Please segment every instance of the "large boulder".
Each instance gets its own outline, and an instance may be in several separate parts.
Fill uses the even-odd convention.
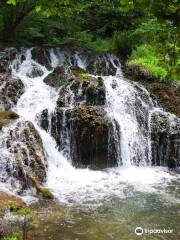
[[[8,110],[17,103],[17,102],[20,97],[24,92],[24,85],[20,79],[12,78],[10,75],[6,74],[0,74],[0,110]]]
[[[25,189],[29,188],[30,186],[34,185],[31,179],[36,179],[40,183],[44,182],[46,179],[47,161],[44,152],[42,141],[38,133],[31,122],[25,121],[20,121],[8,128],[3,130],[3,137],[1,140],[2,153],[0,157],[1,182],[7,182],[11,181],[11,185],[13,185],[20,192]]]
[[[153,165],[162,166],[167,166],[171,168],[179,167],[180,165],[180,119],[178,118],[174,115],[164,112],[160,111],[157,111],[152,114],[151,119],[151,134],[152,156],[152,163]]]
[[[73,163],[77,167],[89,167],[94,169],[98,169],[115,166],[117,164],[116,151],[116,147],[114,143],[115,140],[112,133],[113,129],[112,124],[109,119],[106,112],[102,107],[98,106],[92,106],[82,105],[70,109],[58,108],[56,110],[52,115],[51,120],[51,125],[49,128],[48,116],[47,111],[44,111],[43,120],[40,125],[46,129],[50,129],[51,134],[54,138],[60,150],[61,150],[65,153],[67,157],[69,156]]]
[[[66,107],[74,105],[80,105],[81,103],[85,103],[88,105],[104,105],[105,103],[105,87],[103,81],[101,77],[94,77],[88,74],[82,69],[78,67],[70,67],[60,66],[56,68],[55,68],[53,72],[47,76],[44,80],[48,85],[55,87],[60,90],[59,91],[59,97],[57,101],[57,106],[60,107]]]
[[[59,92],[59,97],[58,97],[55,111],[51,114],[46,108],[41,115],[41,127],[50,132],[56,141],[57,145],[67,158],[71,159],[74,165],[78,167],[89,167],[97,169],[115,166],[117,163],[117,153],[115,141],[113,133],[114,128],[112,122],[108,119],[106,111],[104,110],[106,93],[104,83],[102,77],[96,77],[88,73],[88,70],[90,73],[90,64],[87,71],[77,66],[77,56],[73,59],[71,67],[67,64],[56,67],[44,80],[46,84],[56,88]],[[96,63],[97,64],[101,62],[98,56]],[[94,66],[92,60],[92,69]],[[102,56],[101,60],[105,60]]]
[[[55,68],[52,73],[49,74],[44,80],[45,83],[49,85],[58,89],[59,88],[64,84],[72,79],[73,79],[73,75],[70,69],[65,66],[59,66]]]

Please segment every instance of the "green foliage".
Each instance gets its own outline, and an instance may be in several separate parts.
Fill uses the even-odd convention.
[[[9,223],[11,227],[11,230],[14,234],[14,236],[18,235],[17,236],[18,237],[12,237],[8,239],[10,240],[12,239],[17,240],[19,239],[26,240],[28,239],[28,233],[31,229],[32,230],[38,226],[39,222],[37,217],[32,211],[29,207],[24,207],[17,209],[15,205],[13,203],[13,209],[11,209],[12,211],[13,216],[12,220],[9,220]],[[19,231],[21,231],[21,236],[19,236]]]
[[[164,21],[158,21],[157,18],[150,18],[141,23],[138,27],[134,32],[134,35],[141,39],[141,44],[146,44],[151,45],[151,49],[153,46],[153,53],[159,61],[157,63],[153,63],[154,67],[156,64],[157,66],[162,65],[164,69],[166,69],[167,74],[163,71],[165,73],[161,73],[161,75],[172,80],[178,80],[179,70],[179,61],[178,61],[180,54],[179,39],[179,34],[177,26],[171,21],[168,20]],[[150,54],[151,50],[149,53]]]
[[[104,52],[111,51],[113,50],[113,46],[112,39],[105,39],[99,38],[94,40],[93,37],[93,35],[89,33],[80,33],[78,37],[79,42],[78,40],[79,46],[80,48],[85,49],[91,50],[97,52]]]
[[[28,231],[33,229],[34,228],[38,226],[38,220],[36,216],[29,207],[23,207],[25,208],[21,208],[14,213],[14,215],[16,219],[17,223],[19,223],[19,225],[22,231],[23,240],[27,240],[27,235]]]
[[[91,0],[87,1],[83,0],[51,0],[2,0],[0,3],[0,40],[6,44],[17,46],[31,46],[38,45],[48,47],[66,46],[77,49],[94,51],[99,52],[116,51],[124,61],[128,59],[133,51],[133,55],[130,59],[134,61],[134,52],[137,47],[143,45],[150,45],[154,50],[153,54],[158,53],[155,60],[150,54],[149,59],[143,60],[143,64],[148,67],[159,76],[173,79],[177,79],[179,72],[179,34],[178,29],[179,17],[178,13],[179,5],[177,0],[161,0],[157,1],[147,0],[103,0],[99,1],[95,0]],[[165,67],[159,63],[165,61]]]
[[[85,73],[81,73],[80,75],[83,80],[88,80],[89,78],[89,74]]]
[[[128,62],[129,65],[137,65],[141,66],[145,69],[151,74],[157,78],[161,80],[169,81],[170,79],[173,80],[177,80],[176,78],[177,74],[176,71],[170,71],[169,66],[169,61],[165,59],[164,58],[164,57],[159,50],[155,46],[151,45],[141,45],[135,49],[132,53],[130,60]]]

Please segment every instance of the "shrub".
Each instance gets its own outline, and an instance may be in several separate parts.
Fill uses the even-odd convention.
[[[137,65],[141,66],[145,69],[151,74],[160,80],[167,80],[168,78],[168,66],[166,62],[167,61],[163,61],[163,56],[160,55],[155,47],[150,45],[140,45],[134,50],[133,51],[131,56],[128,62],[129,65]]]

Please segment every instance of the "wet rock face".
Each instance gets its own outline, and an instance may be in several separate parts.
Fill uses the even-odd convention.
[[[9,65],[10,63],[15,57],[18,52],[18,50],[17,49],[12,47],[13,48],[8,48],[3,51],[0,52],[0,73],[5,73],[10,72]]]
[[[180,118],[180,86],[168,85],[161,83],[156,83],[158,82],[151,84],[148,88],[150,92],[152,92],[154,98],[156,98],[163,108],[175,114]]]
[[[51,120],[51,134],[54,138],[60,150],[62,150],[66,156],[70,155],[70,158],[76,167],[89,167],[95,169],[100,169],[115,166],[117,163],[115,144],[113,144],[114,140],[112,133],[112,126],[108,118],[106,113],[101,106],[92,106],[82,105],[80,106],[69,109],[58,108],[53,114]],[[43,117],[47,119],[47,113],[48,112],[44,111]],[[108,145],[111,145],[111,153],[107,150],[109,149]],[[42,121],[43,125],[40,126],[44,127],[49,128]]]
[[[46,77],[44,81],[49,85],[58,89],[59,89],[59,97],[57,102],[57,106],[60,107],[67,107],[72,104],[76,105],[80,105],[81,103],[85,103],[88,105],[104,105],[105,103],[105,87],[103,81],[101,77],[96,78],[88,74],[82,69],[78,67],[69,67],[61,66],[56,68],[55,68],[53,72]]]
[[[48,49],[40,48],[34,48],[31,53],[32,53],[32,57],[35,61],[44,66],[48,69],[52,69],[51,68],[50,53]]]
[[[15,79],[10,76],[7,74],[2,74],[0,73],[0,110],[8,110],[15,104],[16,104],[21,95],[24,93],[24,85],[20,79]]]
[[[61,64],[69,66],[77,67],[86,68],[86,71],[91,74],[107,76],[110,75],[115,75],[116,73],[116,68],[115,66],[119,65],[119,61],[118,60],[107,53],[99,53],[85,52],[81,52],[77,53],[77,52],[71,49],[61,49],[57,48],[51,49],[37,48],[39,47],[32,49],[32,56],[34,60],[35,60],[42,65],[46,66],[47,69],[52,69],[53,65],[52,58],[52,53],[55,57],[57,62],[57,64],[62,65]]]
[[[49,74],[44,80],[45,83],[49,85],[58,89],[60,87],[64,84],[72,79],[73,79],[73,75],[70,69],[71,68],[68,68],[64,66],[59,66],[55,68],[52,73]]]
[[[32,69],[28,72],[27,72],[26,76],[32,78],[40,77],[44,74],[42,70],[35,64],[32,64]]]
[[[0,167],[5,169],[6,175],[4,175],[4,180],[13,178],[15,182],[19,183],[19,191],[27,188],[32,185],[30,178],[32,176],[36,179],[41,183],[46,180],[46,173],[47,163],[43,148],[42,141],[38,133],[31,122],[18,122],[15,127],[9,130],[6,137],[3,141],[4,148],[6,153],[5,155],[0,156],[0,160],[1,162]],[[3,179],[0,180],[3,181]]]
[[[80,165],[87,166],[102,168],[109,167],[115,164],[114,162],[108,163],[108,120],[106,119],[106,115],[105,111],[101,108],[89,106],[82,106],[71,110],[67,110],[66,115],[70,138],[71,152],[73,162],[76,166]]]
[[[92,74],[97,75],[104,75],[102,76],[115,75],[116,73],[116,69],[115,65],[117,65],[119,64],[117,59],[112,59],[112,61],[109,61],[109,55],[104,53],[99,53],[93,54],[89,52],[88,52],[84,54],[84,56],[80,54],[81,57],[86,59],[86,71]]]
[[[152,155],[152,163],[153,165],[162,166],[167,166],[171,168],[179,167],[180,165],[180,119],[179,119],[174,115],[169,114],[164,112],[154,112],[151,119],[151,127]]]
[[[44,81],[51,86],[56,87],[59,91],[59,97],[57,100],[57,107],[51,117],[46,109],[41,113],[41,127],[50,132],[56,141],[60,151],[62,151],[67,158],[70,158],[75,166],[80,167],[102,168],[109,167],[116,165],[117,161],[115,148],[115,144],[113,144],[114,138],[111,136],[112,132],[112,125],[108,119],[105,110],[103,109],[105,105],[105,87],[102,78],[90,75],[84,70],[78,67],[58,66],[60,67],[55,68],[53,72],[46,77]],[[110,145],[112,151],[109,151],[109,145]]]

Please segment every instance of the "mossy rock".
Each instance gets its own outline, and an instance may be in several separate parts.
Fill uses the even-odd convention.
[[[54,197],[54,196],[51,191],[47,188],[42,188],[44,189],[41,189],[42,196],[47,199],[53,199]]]
[[[57,107],[67,107],[70,105],[72,100],[76,106],[83,102],[89,105],[104,105],[105,103],[105,87],[103,81],[104,80],[100,77],[97,78],[90,75],[82,69],[81,69],[77,67],[67,68],[67,69],[63,66],[58,66],[51,74],[46,77],[44,81],[48,84],[52,86],[60,89],[59,93],[59,97],[57,101]],[[69,92],[72,91],[71,93]]]
[[[37,179],[33,176],[30,174],[28,174],[28,177],[33,184],[37,191],[37,192],[41,194],[43,198],[49,199],[53,199],[54,197],[54,196],[51,191],[47,188],[42,187],[42,186],[38,180],[39,179]]]
[[[59,88],[60,87],[66,83],[70,80],[71,80],[72,76],[71,72],[67,71],[67,68],[64,66],[59,66],[55,68],[52,73],[49,74],[44,80],[44,81],[46,84],[56,88]]]
[[[14,120],[19,118],[19,115],[17,113],[10,111],[2,111],[4,112],[0,112],[0,129],[1,131],[2,127],[8,124]]]

